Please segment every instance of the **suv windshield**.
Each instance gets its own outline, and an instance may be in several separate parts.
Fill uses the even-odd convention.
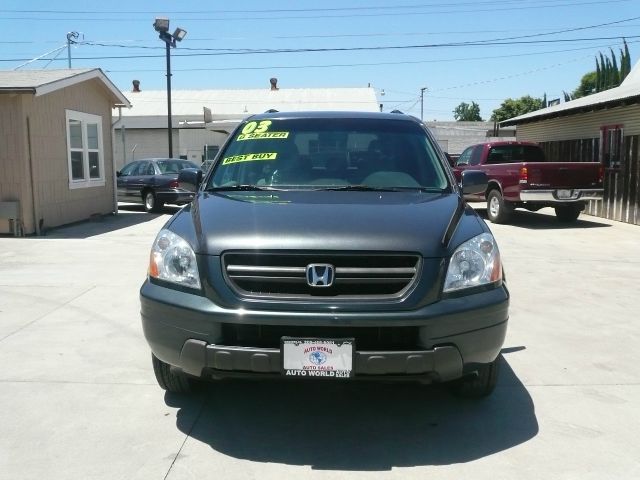
[[[263,187],[314,189],[345,187],[349,189],[421,189],[441,191],[448,188],[447,177],[428,136],[417,124],[406,121],[371,119],[274,119],[248,121],[241,125],[217,162],[207,184],[207,189],[231,189],[236,186],[247,190],[250,186]]]

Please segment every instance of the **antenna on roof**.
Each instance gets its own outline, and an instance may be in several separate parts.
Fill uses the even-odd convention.
[[[390,113],[395,114],[403,114],[405,113],[399,110],[395,109],[390,112]]]
[[[278,110],[274,109],[268,109],[268,110],[263,113],[278,113]]]

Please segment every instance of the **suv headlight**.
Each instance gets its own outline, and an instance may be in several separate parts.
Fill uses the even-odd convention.
[[[493,236],[488,233],[483,233],[461,244],[452,255],[447,272],[443,292],[446,293],[488,284],[496,283],[502,279],[502,268],[498,246]]]
[[[149,272],[149,276],[155,278],[199,290],[201,286],[195,253],[189,244],[182,238],[169,230],[163,229],[159,233],[154,241],[150,256]]]

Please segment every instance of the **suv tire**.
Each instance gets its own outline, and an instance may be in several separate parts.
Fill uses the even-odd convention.
[[[504,199],[501,193],[498,189],[492,189],[487,196],[487,218],[493,223],[502,224],[507,222],[513,212],[513,207],[506,201]]]
[[[152,354],[152,361],[154,373],[157,381],[160,387],[169,392],[183,394],[192,393],[192,383],[184,374],[172,372],[170,365],[160,360]]]
[[[464,377],[451,383],[450,388],[453,394],[460,397],[469,398],[480,398],[485,397],[491,394],[496,387],[499,369],[499,364],[500,356],[490,363],[482,365],[477,369],[477,374]]]

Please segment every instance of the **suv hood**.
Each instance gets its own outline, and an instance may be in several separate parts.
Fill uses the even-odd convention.
[[[443,245],[442,240],[449,224],[456,214],[458,199],[456,194],[439,194],[415,192],[290,191],[199,193],[193,203],[177,214],[170,229],[191,243],[198,254],[217,255],[230,250],[291,250],[332,251],[339,250],[362,251],[416,252],[425,257],[444,257],[450,255],[452,249]],[[452,242],[452,246],[485,231],[473,210],[467,207],[459,219],[459,224]]]

